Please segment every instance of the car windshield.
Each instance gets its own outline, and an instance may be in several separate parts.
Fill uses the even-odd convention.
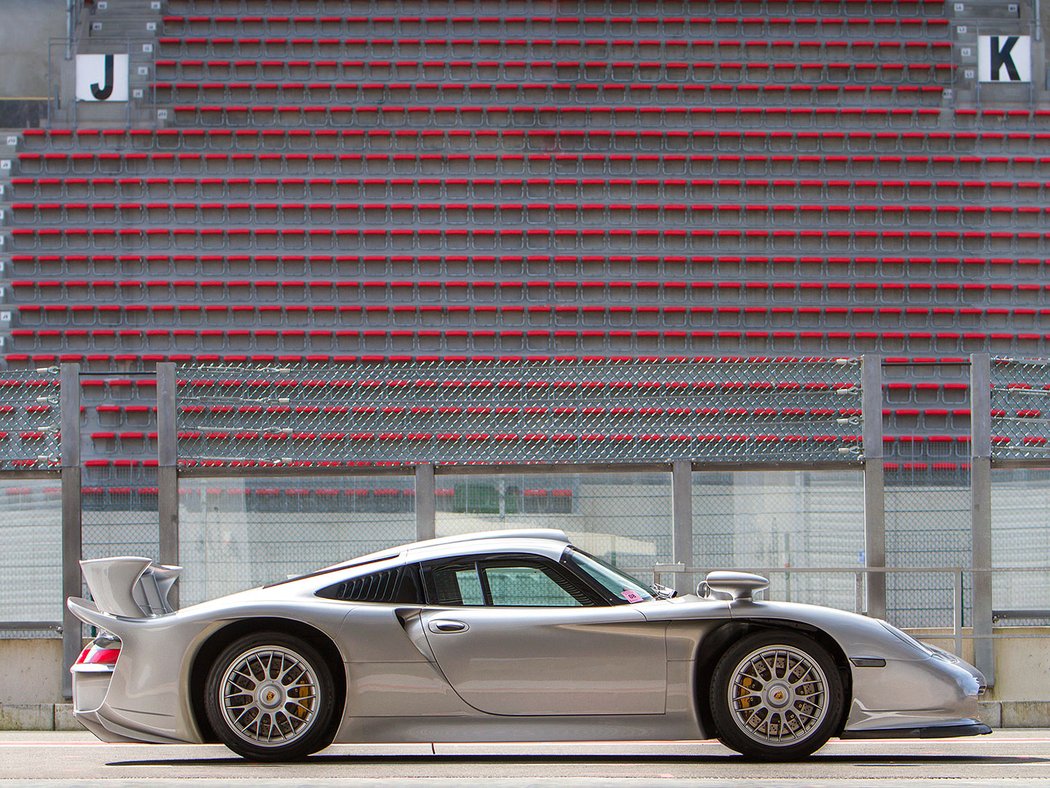
[[[569,547],[566,552],[567,559],[619,599],[631,603],[635,603],[652,600],[653,595],[649,588],[642,583],[609,564],[577,548]]]

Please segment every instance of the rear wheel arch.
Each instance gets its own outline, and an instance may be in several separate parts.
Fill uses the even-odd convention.
[[[728,649],[738,640],[754,632],[765,630],[783,630],[803,634],[811,638],[824,648],[832,658],[838,670],[845,700],[842,715],[835,728],[835,736],[844,729],[852,700],[852,672],[849,661],[837,641],[825,631],[806,623],[788,620],[768,619],[729,620],[717,629],[705,635],[698,648],[695,680],[696,706],[702,729],[706,735],[713,736],[717,734],[716,726],[706,697],[715,666]]]
[[[210,668],[225,648],[243,636],[262,631],[280,632],[304,640],[312,645],[323,657],[335,684],[336,707],[330,725],[330,732],[334,735],[341,721],[345,707],[347,689],[345,668],[341,653],[332,638],[311,625],[289,619],[264,617],[244,619],[232,622],[211,634],[198,649],[193,658],[189,680],[189,708],[204,741],[213,743],[219,741],[208,720],[205,708],[205,689]]]

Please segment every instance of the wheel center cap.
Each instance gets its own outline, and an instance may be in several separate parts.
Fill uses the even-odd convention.
[[[780,708],[786,706],[790,700],[791,694],[788,688],[781,684],[774,684],[767,690],[767,697],[770,704],[775,707]]]
[[[259,703],[266,708],[271,709],[281,705],[283,694],[278,686],[271,684],[267,684],[262,687],[259,692]]]

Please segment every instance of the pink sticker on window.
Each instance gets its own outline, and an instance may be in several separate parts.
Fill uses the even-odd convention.
[[[643,597],[635,591],[629,589],[625,589],[621,592],[621,596],[627,601],[631,603],[638,603],[643,601]]]

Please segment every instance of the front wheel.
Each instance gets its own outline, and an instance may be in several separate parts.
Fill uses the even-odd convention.
[[[768,761],[791,760],[805,757],[823,746],[834,732],[841,718],[844,703],[842,681],[834,662],[826,650],[812,639],[794,632],[764,630],[748,636],[734,644],[717,663],[710,686],[709,702],[719,738],[725,745],[749,757]]]
[[[327,746],[331,738],[330,730],[335,701],[335,688],[331,673],[323,658],[310,644],[280,632],[264,632],[243,637],[229,645],[212,664],[206,684],[206,713],[213,729],[224,744],[244,758],[261,761],[284,761],[302,758]]]

